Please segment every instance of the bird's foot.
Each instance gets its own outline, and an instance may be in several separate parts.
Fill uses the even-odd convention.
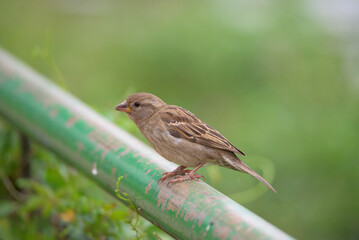
[[[186,174],[191,172],[192,171],[188,169],[184,169],[187,167],[181,166],[177,167],[174,171],[170,172],[165,172],[163,173],[161,178],[158,181],[158,182],[163,181],[174,176],[181,174]]]
[[[198,179],[203,178],[203,180],[205,180],[204,176],[196,173],[197,172],[191,171],[189,172],[185,175],[181,176],[176,176],[175,179],[172,180],[168,182],[168,184],[172,183],[181,182],[188,180],[200,180]]]

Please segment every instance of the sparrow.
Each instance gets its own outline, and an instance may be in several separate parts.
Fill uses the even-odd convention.
[[[198,169],[204,166],[214,164],[252,175],[254,177],[263,183],[274,192],[276,192],[274,188],[263,178],[257,173],[245,164],[236,154],[245,156],[245,154],[228,141],[221,133],[209,126],[189,111],[181,107],[167,104],[158,97],[152,94],[140,92],[130,95],[127,99],[115,107],[116,110],[126,113],[130,119],[134,122],[143,135],[157,152],[166,159],[179,165],[174,171],[164,173],[159,181],[174,177],[169,183],[174,183],[189,180],[197,180],[204,176],[195,173]],[[186,169],[193,166],[192,170]]]

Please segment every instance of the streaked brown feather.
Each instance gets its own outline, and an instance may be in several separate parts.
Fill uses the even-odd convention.
[[[234,146],[220,133],[203,122],[192,113],[189,111],[180,107],[174,106],[167,106],[161,110],[161,119],[166,125],[170,134],[175,137],[183,139],[210,147],[224,150],[232,152],[241,154],[245,156],[245,154]]]

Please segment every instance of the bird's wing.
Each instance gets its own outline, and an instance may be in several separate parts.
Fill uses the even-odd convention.
[[[229,151],[241,154],[245,156],[245,154],[234,146],[220,133],[203,122],[192,113],[189,111],[180,107],[174,106],[169,106],[161,110],[161,119],[166,125],[170,134],[174,137],[183,139],[200,144],[210,147]]]

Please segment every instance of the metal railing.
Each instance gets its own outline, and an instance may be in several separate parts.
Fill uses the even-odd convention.
[[[168,181],[158,184],[157,182],[163,172],[173,170],[175,165],[165,160],[144,144],[95,112],[83,103],[44,78],[11,56],[6,52],[0,49],[0,113],[9,121],[41,144],[57,154],[68,163],[82,172],[110,193],[115,196],[116,181],[119,177],[123,177],[119,185],[120,191],[127,193],[129,197],[141,215],[172,236],[178,239],[292,239],[291,237],[211,187],[202,181],[190,181],[166,186]],[[121,200],[126,204],[129,202]]]

